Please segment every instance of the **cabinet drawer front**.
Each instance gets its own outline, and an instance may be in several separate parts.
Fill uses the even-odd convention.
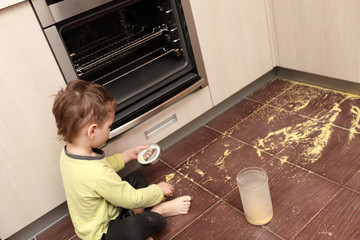
[[[104,148],[107,155],[110,155],[127,149],[133,146],[158,142],[207,111],[212,107],[212,102],[210,97],[209,88],[206,87],[193,93],[151,118],[121,135],[108,143]]]

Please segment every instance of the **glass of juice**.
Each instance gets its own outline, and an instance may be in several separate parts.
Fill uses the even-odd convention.
[[[272,219],[273,215],[273,211],[271,198],[269,188],[268,182],[268,178],[266,172],[262,168],[258,167],[247,167],[240,171],[237,176],[237,183],[239,188],[241,200],[243,207],[246,219],[248,222],[254,225],[263,225],[267,223]]]

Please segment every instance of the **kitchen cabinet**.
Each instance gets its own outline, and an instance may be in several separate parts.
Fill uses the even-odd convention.
[[[197,117],[209,110],[212,106],[212,102],[210,96],[209,87],[205,87],[194,92],[159,113],[151,118],[121,135],[104,147],[105,152],[109,155],[114,154],[138,145],[143,144],[157,143]]]
[[[192,41],[198,41],[199,51],[201,54],[204,71],[199,73],[207,76],[214,105],[216,105],[272,69],[274,66],[270,43],[266,3],[264,0],[225,0],[221,1],[213,0],[183,0],[184,8],[189,8],[191,12],[185,13],[188,22],[194,23],[193,30],[191,24],[188,24]]]
[[[345,1],[341,0],[294,0],[290,1],[286,0],[272,0],[279,61],[279,66],[282,67],[344,80],[355,82],[360,82],[359,75],[360,51],[360,28],[357,26],[360,21],[360,1],[354,0],[349,0]]]
[[[65,201],[65,195],[63,189],[59,167],[59,156],[63,143],[57,140],[55,121],[51,113],[53,99],[52,95],[56,93],[65,83],[28,0],[20,3],[0,10],[0,51],[1,55],[0,64],[0,75],[1,87],[0,100],[1,112],[0,165],[1,193],[0,216],[0,238],[4,239],[16,232],[59,205]]]
[[[25,0],[1,0],[0,3],[0,9],[8,7],[13,5],[24,1]]]
[[[113,140],[104,148],[108,155],[136,145],[158,142],[218,104],[277,66],[360,83],[359,69],[360,63],[360,28],[356,26],[360,19],[360,1],[352,0],[345,1],[339,0],[222,0],[182,0],[196,62],[200,75],[208,80],[209,85],[193,93],[151,118]],[[65,198],[58,163],[59,156],[63,143],[57,140],[55,122],[51,112],[53,100],[52,95],[65,86],[65,82],[50,49],[35,15],[28,1],[7,1],[7,3],[20,2],[14,5],[0,5],[0,50],[1,54],[0,67],[0,80],[3,88],[0,95],[1,115],[1,162],[0,171],[2,195],[0,210],[1,219],[0,228],[0,238],[6,238],[64,202]],[[156,133],[149,138],[145,135],[152,132]]]
[[[0,67],[2,90],[0,96],[2,116],[0,129],[3,136],[1,139],[0,170],[2,197],[0,209],[1,220],[0,227],[0,238],[5,239],[66,201],[59,166],[59,155],[64,143],[57,140],[57,131],[54,118],[52,114],[53,95],[60,89],[65,87],[65,82],[45,37],[29,2],[25,1],[0,10],[0,28],[2,32],[0,36],[0,48],[1,56]],[[136,145],[159,141],[213,107],[208,86],[198,90],[136,127],[123,134],[104,148],[107,154],[118,152]],[[156,132],[151,138],[146,138],[145,133]],[[157,132],[158,127],[161,131]]]

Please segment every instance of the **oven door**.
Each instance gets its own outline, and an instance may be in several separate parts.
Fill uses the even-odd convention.
[[[93,9],[97,7],[113,1],[114,0],[54,0],[30,0],[39,18],[39,20],[44,29],[54,24],[70,18],[87,11]]]
[[[207,82],[198,75],[193,55],[185,21],[181,7],[180,0],[127,0],[106,4],[83,13],[58,22],[44,30],[67,83],[76,79],[81,79],[91,82],[102,84],[117,99],[117,109],[111,133],[111,138],[124,132],[146,120],[199,88],[206,86]]]

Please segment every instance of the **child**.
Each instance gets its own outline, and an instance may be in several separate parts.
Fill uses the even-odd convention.
[[[166,223],[165,217],[188,213],[191,202],[191,196],[184,196],[165,202],[161,202],[164,196],[174,192],[172,185],[162,182],[148,186],[143,176],[138,172],[134,172],[122,179],[117,173],[128,162],[137,158],[137,153],[150,146],[138,146],[106,158],[104,152],[99,149],[108,139],[116,108],[116,101],[103,86],[80,80],[76,80],[68,84],[65,90],[60,90],[56,96],[52,111],[55,117],[59,135],[66,143],[60,157],[60,167],[70,215],[77,235],[83,239],[104,239],[108,240],[117,239],[151,239],[152,233],[165,227]],[[153,207],[148,211],[144,211],[144,208]]]

